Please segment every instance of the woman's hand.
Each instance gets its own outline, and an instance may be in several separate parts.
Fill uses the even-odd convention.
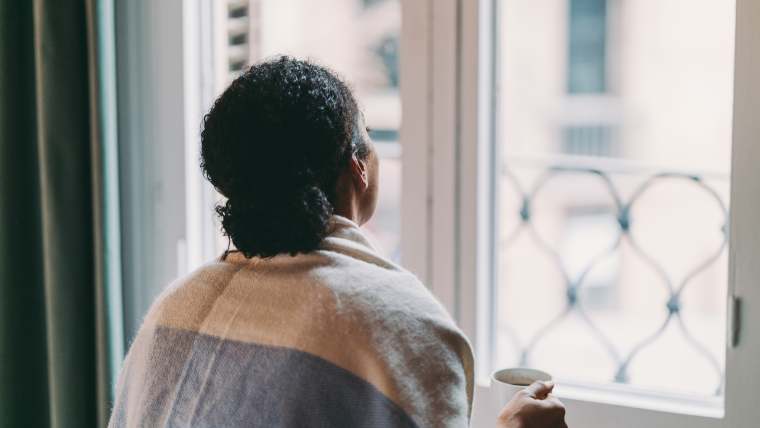
[[[518,392],[504,407],[497,418],[497,427],[502,428],[567,428],[564,418],[565,414],[564,405],[555,397],[549,395],[555,385],[551,382],[542,382],[538,381]]]

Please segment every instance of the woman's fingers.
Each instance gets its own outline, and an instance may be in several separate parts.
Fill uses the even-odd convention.
[[[554,387],[554,383],[537,381],[518,392],[503,408],[497,419],[500,428],[544,427],[549,428],[568,428],[564,421],[565,413],[565,407],[557,397],[550,395]]]
[[[526,387],[524,391],[531,397],[538,399],[543,399],[547,397],[552,391],[554,387],[554,383],[551,381],[537,381]]]

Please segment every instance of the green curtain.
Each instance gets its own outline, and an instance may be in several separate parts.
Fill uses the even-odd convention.
[[[117,182],[115,151],[113,39],[111,2],[105,0],[0,0],[0,427],[73,427],[104,426],[108,418],[114,375],[124,351],[121,331]]]

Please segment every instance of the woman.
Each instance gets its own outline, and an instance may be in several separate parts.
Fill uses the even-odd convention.
[[[473,358],[469,343],[443,308],[413,275],[378,255],[358,227],[373,215],[377,199],[378,160],[351,90],[327,68],[285,57],[254,66],[236,80],[217,100],[205,119],[202,134],[202,168],[207,178],[227,200],[217,208],[223,229],[236,248],[169,287],[153,304],[128,354],[120,377],[110,426],[411,427],[467,427],[473,395]],[[536,384],[507,405],[498,420],[502,427],[564,427],[562,404],[548,396],[552,385]]]

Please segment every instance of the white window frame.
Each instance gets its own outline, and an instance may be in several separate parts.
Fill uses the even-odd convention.
[[[492,282],[495,275],[491,236],[497,236],[495,213],[496,201],[491,178],[499,147],[494,142],[493,92],[499,88],[494,81],[495,0],[418,0],[402,3],[401,70],[402,123],[400,140],[403,146],[402,243],[404,264],[424,281],[456,319],[475,346],[478,369],[473,426],[493,426],[500,406],[487,386],[494,334]],[[760,230],[755,223],[760,216],[760,122],[754,117],[760,109],[760,8],[760,1],[737,0],[731,207],[729,300],[740,297],[742,310],[737,319],[746,327],[760,324],[760,262]],[[760,335],[748,335],[746,330],[740,333],[738,346],[727,346],[725,403],[723,412],[694,401],[632,394],[624,388],[558,387],[557,392],[567,406],[570,427],[680,427],[711,428],[760,426],[760,407],[756,397],[760,381]]]

